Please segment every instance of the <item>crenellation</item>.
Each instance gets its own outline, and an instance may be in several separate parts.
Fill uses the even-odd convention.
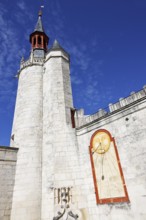
[[[103,109],[98,109],[100,110],[96,113],[92,115],[84,115],[84,110],[82,109],[78,110],[76,110],[75,115],[75,121],[76,127],[79,127],[89,123],[102,117],[106,115],[108,113]]]
[[[99,111],[92,115],[84,115],[84,110],[82,109],[76,110],[75,114],[75,118],[76,128],[83,126],[96,120],[100,119],[109,115],[111,114],[109,113],[114,113],[114,112],[122,110],[131,104],[133,104],[137,101],[139,101],[144,98],[146,98],[146,86],[144,86],[143,89],[137,92],[131,92],[130,96],[129,96],[125,98],[121,98],[120,97],[119,102],[112,104],[111,102],[108,107],[110,108],[108,109],[110,110],[106,111],[103,109],[99,109]]]
[[[120,101],[114,104],[109,104],[109,108],[110,112],[114,112],[114,111],[122,109],[122,107],[126,107],[126,106],[131,104],[138,100],[143,98],[146,97],[146,96],[145,85],[144,88],[141,90],[137,92],[132,92],[129,94],[131,95],[125,98],[121,98],[118,100]]]
[[[29,59],[21,61],[20,66],[20,70],[21,70],[26,67],[37,64],[38,65],[43,65],[45,61],[45,60],[46,59],[42,58],[37,57],[39,58],[31,57]]]

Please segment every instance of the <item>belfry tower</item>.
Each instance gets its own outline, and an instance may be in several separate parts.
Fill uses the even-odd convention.
[[[81,214],[78,210],[79,202],[79,195],[82,196],[80,188],[81,178],[79,166],[77,143],[74,126],[72,95],[70,79],[70,70],[69,66],[70,60],[69,55],[59,44],[55,39],[53,46],[48,51],[47,47],[49,39],[43,28],[42,21],[42,13],[40,11],[34,32],[30,36],[30,42],[32,47],[30,56],[28,60],[21,59],[16,105],[13,124],[11,146],[19,148],[12,205],[11,220],[41,220],[66,219],[68,215],[73,219],[78,219]]]
[[[48,36],[45,33],[43,27],[41,18],[42,16],[42,10],[41,12],[40,10],[38,15],[39,15],[37,23],[34,31],[30,36],[30,42],[32,46],[32,50],[34,54],[34,57],[45,57],[45,53],[47,52],[47,48],[49,40]]]

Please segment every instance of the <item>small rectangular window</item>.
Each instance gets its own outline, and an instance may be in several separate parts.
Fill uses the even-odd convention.
[[[75,118],[74,117],[75,113],[75,109],[71,109],[71,116],[72,128],[75,128]]]

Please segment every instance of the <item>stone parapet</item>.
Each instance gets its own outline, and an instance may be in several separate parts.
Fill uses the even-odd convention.
[[[131,92],[129,97],[124,98],[120,98],[119,101],[113,104],[109,104],[109,109],[99,109],[95,114],[89,115],[84,115],[84,109],[82,109],[76,110],[75,114],[75,118],[76,128],[80,127],[92,122],[108,115],[115,112],[115,111],[119,111],[126,107],[135,103],[142,100],[144,98],[146,98],[146,84],[141,91],[135,92]]]
[[[76,127],[79,127],[89,123],[106,115],[108,113],[103,109],[99,109],[99,111],[92,115],[84,115],[84,109],[78,109],[80,110],[76,110],[75,115],[75,121]]]
[[[43,65],[45,60],[44,58],[38,58],[30,57],[29,59],[25,61],[23,60],[21,61],[20,66],[20,70],[21,70],[26,67],[32,65],[36,64],[39,65]]]
[[[112,112],[118,110],[122,109],[121,108],[133,103],[136,101],[140,100],[142,98],[146,97],[146,85],[145,85],[142,90],[141,90],[137,92],[132,92],[129,94],[131,95],[125,98],[121,98],[118,100],[120,101],[113,104],[109,104],[109,111]]]

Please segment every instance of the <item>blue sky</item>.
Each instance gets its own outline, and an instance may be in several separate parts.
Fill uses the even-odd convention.
[[[75,108],[84,108],[86,114],[90,114],[95,113],[98,109],[107,107],[109,103],[115,103],[119,98],[128,96],[130,92],[140,90],[146,83],[146,0],[140,0],[77,0],[17,0],[13,1],[7,0],[0,1],[0,42],[1,46],[0,65],[0,145],[9,145],[10,136],[14,111],[17,86],[17,79],[14,77],[17,73],[22,55],[27,59],[30,53],[29,34],[33,32],[37,20],[37,16],[40,5],[45,5],[43,12],[43,22],[45,30],[50,39],[49,48],[56,38],[62,46],[71,56],[71,73],[74,104]]]

